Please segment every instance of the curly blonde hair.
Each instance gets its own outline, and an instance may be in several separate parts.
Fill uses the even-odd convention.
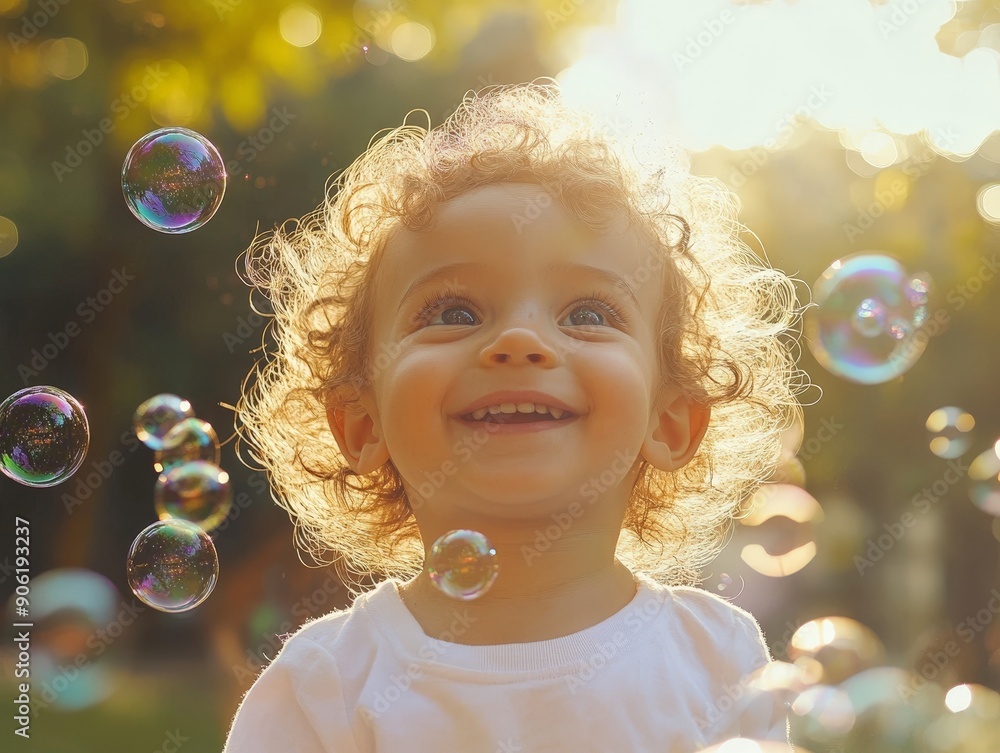
[[[365,477],[354,472],[344,459],[327,424],[326,402],[370,384],[376,367],[371,329],[377,292],[373,284],[384,247],[394,227],[426,228],[439,204],[480,186],[502,183],[536,183],[588,225],[601,230],[623,213],[661,262],[664,291],[659,319],[661,378],[712,409],[712,420],[695,458],[679,471],[663,472],[641,459],[618,544],[618,557],[632,569],[669,584],[696,583],[698,570],[716,555],[741,506],[773,469],[780,452],[780,431],[801,417],[796,396],[805,383],[793,357],[799,320],[794,283],[781,272],[763,264],[739,237],[744,229],[737,220],[738,199],[717,180],[693,177],[674,158],[650,167],[629,156],[609,130],[593,117],[568,107],[555,83],[536,83],[471,92],[451,117],[434,130],[406,123],[374,138],[365,153],[333,183],[326,201],[312,214],[258,237],[246,252],[246,278],[270,300],[273,344],[249,374],[237,412],[238,432],[268,473],[275,501],[292,515],[297,545],[319,563],[335,562],[347,585],[359,593],[361,578],[376,573],[408,579],[422,569],[423,545],[401,478],[391,460]]]

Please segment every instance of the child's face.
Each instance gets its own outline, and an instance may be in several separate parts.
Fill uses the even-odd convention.
[[[673,391],[658,389],[657,322],[662,286],[657,252],[643,245],[622,217],[609,231],[599,233],[588,228],[535,184],[499,184],[475,189],[438,207],[430,230],[399,230],[386,245],[375,285],[376,309],[373,325],[373,388],[363,401],[367,413],[333,430],[358,471],[369,473],[390,457],[404,479],[413,508],[446,503],[457,509],[503,517],[543,514],[621,487],[627,500],[639,452],[657,467],[675,467],[687,461],[701,437],[700,415],[692,423],[686,404]],[[498,391],[536,391],[552,398],[533,400],[567,406],[573,417],[501,426],[463,417],[476,405],[510,401],[488,397]],[[600,297],[617,310],[620,323]],[[432,304],[420,320],[428,298]]]

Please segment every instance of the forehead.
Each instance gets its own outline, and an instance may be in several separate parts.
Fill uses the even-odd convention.
[[[469,285],[476,283],[522,285],[527,281],[544,282],[572,281],[572,275],[585,276],[580,269],[554,280],[551,271],[577,265],[608,271],[626,280],[644,310],[656,308],[661,289],[658,274],[650,274],[650,268],[660,269],[658,250],[641,240],[624,215],[610,216],[604,229],[596,230],[588,226],[538,185],[505,183],[480,187],[440,204],[429,227],[420,230],[398,229],[384,247],[378,283],[379,318],[385,317],[388,303],[393,311],[412,283],[435,269],[456,264],[476,264],[480,271],[472,271],[454,284]],[[645,274],[635,274],[645,266]]]

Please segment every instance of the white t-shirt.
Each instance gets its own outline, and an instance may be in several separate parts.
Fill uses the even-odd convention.
[[[666,587],[640,575],[636,595],[626,607],[597,625],[564,637],[537,642],[481,646],[427,638],[399,595],[399,581],[390,578],[356,599],[350,610],[336,611],[305,624],[287,642],[244,697],[232,725],[224,753],[537,753],[570,751],[574,753],[688,753],[735,736],[786,741],[785,711],[776,700],[773,708],[746,708],[748,675],[770,660],[758,623],[747,612],[702,589]],[[460,637],[469,619],[462,603],[456,600],[452,633]]]

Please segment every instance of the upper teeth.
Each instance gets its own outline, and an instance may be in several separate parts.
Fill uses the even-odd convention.
[[[550,413],[554,419],[561,419],[566,412],[561,409],[531,402],[517,403],[510,402],[481,408],[472,412],[471,415],[474,420],[481,420],[487,413],[494,414],[502,413],[506,414],[521,413]]]

